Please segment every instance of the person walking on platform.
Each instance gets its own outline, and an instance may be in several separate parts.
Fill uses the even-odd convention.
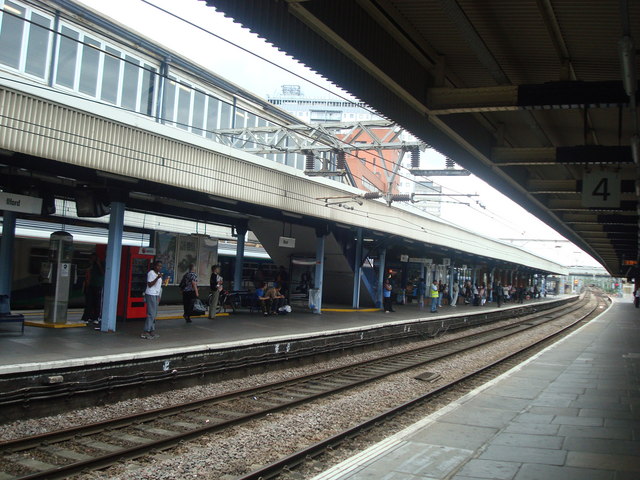
[[[162,288],[162,279],[163,275],[161,271],[162,266],[162,262],[158,261],[155,261],[147,275],[147,286],[144,294],[147,314],[143,332],[140,338],[147,339],[153,339],[159,337],[155,333],[155,322],[157,315],[158,306]]]
[[[182,288],[184,318],[187,323],[191,323],[192,322],[191,318],[193,302],[199,296],[198,287],[198,278],[195,272],[195,264],[190,264],[187,272],[184,276],[181,282]]]
[[[211,267],[212,272],[210,278],[210,289],[211,293],[209,299],[209,308],[208,319],[215,319],[220,293],[223,288],[223,278],[220,274],[220,266],[216,264]]]
[[[459,286],[458,282],[454,281],[453,283],[452,290],[452,295],[450,305],[452,307],[456,307],[459,294]]]
[[[500,281],[495,285],[494,289],[497,305],[500,308],[503,300],[503,288]]]
[[[437,312],[438,302],[439,296],[438,281],[434,280],[430,288],[431,306],[431,312],[433,313]]]
[[[388,276],[384,281],[383,286],[383,308],[386,313],[393,312],[391,294],[393,288],[391,284]]]
[[[636,308],[639,308],[640,306],[640,287],[636,289],[634,293],[634,304]]]

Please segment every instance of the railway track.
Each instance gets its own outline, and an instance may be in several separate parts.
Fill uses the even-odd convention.
[[[106,467],[123,459],[142,456],[149,452],[168,448],[180,442],[225,429],[238,424],[361,385],[465,351],[481,346],[571,314],[583,318],[587,301],[545,311],[542,315],[529,315],[510,325],[467,335],[463,337],[357,364],[333,369],[310,375],[217,396],[197,401],[83,426],[0,443],[0,479],[63,478],[81,471]]]
[[[526,358],[562,337],[592,318],[598,315],[606,302],[601,296],[595,307],[569,324],[522,349],[509,354],[499,359],[415,398],[371,418],[350,428],[271,463],[249,473],[237,477],[233,480],[265,480],[278,477],[281,473],[296,471],[306,462],[313,461],[329,450],[333,452],[343,444],[376,428],[385,428],[386,422],[410,410],[418,408],[430,402],[467,383],[481,384],[487,382],[503,371],[518,365]],[[316,463],[315,467],[316,473],[318,468]],[[494,373],[499,368],[500,372]]]

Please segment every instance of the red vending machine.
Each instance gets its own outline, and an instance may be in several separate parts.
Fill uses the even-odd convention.
[[[117,320],[137,319],[146,317],[146,308],[144,300],[144,292],[146,288],[146,276],[155,255],[155,249],[150,247],[122,246],[121,264],[119,280],[119,290],[117,310]],[[105,258],[106,254],[106,246],[102,245],[97,245],[97,255],[101,258]]]
[[[118,320],[137,319],[146,317],[146,306],[144,300],[144,292],[146,288],[146,278],[155,254],[155,249],[148,247],[141,247],[125,246],[123,249],[120,278],[117,316]]]

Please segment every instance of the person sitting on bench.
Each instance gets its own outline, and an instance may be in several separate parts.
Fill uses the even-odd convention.
[[[277,314],[280,307],[284,305],[285,299],[284,295],[280,294],[280,287],[278,283],[274,283],[274,286],[269,288],[265,291],[263,296],[258,296],[258,299],[260,302],[263,314],[266,316],[270,314]],[[259,288],[255,291],[258,292]]]

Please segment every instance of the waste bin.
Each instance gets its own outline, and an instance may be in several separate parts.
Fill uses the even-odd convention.
[[[320,290],[318,289],[313,288],[308,290],[309,296],[309,308],[312,310],[319,310],[321,305],[320,306],[321,301],[320,296]]]

